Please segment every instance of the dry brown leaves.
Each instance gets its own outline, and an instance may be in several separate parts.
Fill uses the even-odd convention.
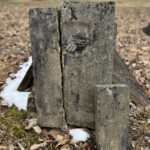
[[[30,149],[32,150],[41,148],[44,149],[49,148],[53,148],[55,150],[89,150],[94,149],[92,150],[96,149],[96,146],[94,141],[95,141],[93,137],[90,139],[84,142],[81,142],[75,143],[71,141],[71,136],[69,134],[69,130],[70,126],[67,131],[64,131],[66,132],[59,130],[61,129],[55,129],[47,130],[43,129],[42,133],[40,133],[44,135],[44,137],[45,138],[38,140],[42,142],[38,143],[36,143],[31,146]]]
[[[141,9],[130,9],[122,11],[117,12],[116,19],[116,21],[118,25],[118,33],[117,37],[116,48],[120,55],[128,66],[130,70],[137,80],[141,86],[145,89],[146,93],[150,96],[150,37],[146,35],[142,32],[142,28],[146,27],[148,25],[150,18],[150,10],[145,8]]]
[[[9,74],[17,71],[18,70],[18,66],[20,62],[24,62],[29,55],[30,54],[29,33],[28,14],[28,9],[20,6],[21,7],[9,6],[0,6],[0,83],[3,83],[8,75]]]
[[[128,9],[123,11],[118,11],[116,17],[116,21],[118,25],[118,32],[116,44],[116,48],[122,58],[128,66],[131,72],[139,83],[145,90],[148,95],[150,96],[150,37],[145,35],[142,31],[142,28],[146,27],[148,25],[150,18],[150,10],[140,8],[142,9]],[[137,150],[149,150],[150,148],[150,127],[148,121],[150,117],[150,109],[139,107],[141,106],[137,106],[131,102],[130,107],[130,134],[131,138],[130,149]]]
[[[131,144],[130,142],[131,149],[136,150],[149,150],[150,148],[150,122],[149,124],[150,116],[150,106],[144,107],[136,106],[136,104],[130,103],[130,128]]]

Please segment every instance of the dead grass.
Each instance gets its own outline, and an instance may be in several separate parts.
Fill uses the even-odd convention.
[[[43,1],[29,0],[0,0],[0,6],[4,6],[5,5],[9,6],[13,5],[18,6],[18,5],[26,7],[58,7],[60,3],[60,2],[56,0],[57,1]]]

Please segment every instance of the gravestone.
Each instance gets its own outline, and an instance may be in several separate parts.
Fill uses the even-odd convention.
[[[87,127],[94,128],[95,124],[94,115],[94,101],[95,97],[94,90],[96,84],[112,83],[113,59],[113,51],[115,48],[115,39],[116,31],[114,23],[114,7],[115,7],[113,2],[101,2],[103,3],[95,2],[63,2],[63,5],[61,7],[61,42],[62,56],[63,86],[63,93],[64,103],[66,118],[68,124]]]
[[[63,106],[61,78],[62,78],[61,71],[60,53],[59,40],[59,32],[58,28],[59,24],[58,19],[58,10],[55,8],[37,8],[35,9],[30,9],[29,13],[30,25],[30,32],[32,49],[33,63],[34,82],[35,90],[36,105],[37,113],[37,117],[39,125],[46,127],[55,127],[59,128],[62,126],[64,119],[64,113]]]
[[[96,96],[97,96],[95,100],[96,116],[95,121],[96,119],[96,139],[98,147],[98,149],[107,150],[126,150],[128,149],[129,131],[128,133],[129,125],[129,90],[128,86],[127,86],[123,84],[117,84],[113,85],[97,85],[96,90]]]
[[[106,84],[112,84],[113,60],[113,54],[115,47],[116,26],[114,22],[114,2],[64,2],[59,11],[55,8],[39,8],[31,9],[29,13],[30,23],[30,30],[33,61],[34,80],[35,92],[35,99],[38,121],[39,125],[46,127],[53,127],[60,128],[67,121],[68,124],[92,128],[95,128],[95,107],[94,102],[95,98],[95,85]]]

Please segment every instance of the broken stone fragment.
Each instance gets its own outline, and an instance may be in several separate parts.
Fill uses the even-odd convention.
[[[114,25],[114,7],[115,7],[113,2],[101,2],[103,3],[95,2],[64,2],[61,7],[61,40],[63,71],[63,87],[64,103],[66,114],[66,118],[68,123],[73,125],[89,127],[90,128],[94,128],[94,92],[94,88],[96,84],[108,83],[112,83],[113,55],[113,51],[115,48],[115,39],[116,31]]]
[[[55,127],[59,128],[62,126],[64,118],[63,101],[62,96],[61,73],[61,69],[59,39],[59,32],[58,25],[59,27],[58,16],[58,10],[55,8],[33,8],[35,9],[30,9],[29,13],[30,29],[31,44],[33,60],[34,85],[35,89],[35,101],[36,105],[37,113],[38,124],[45,127]]]
[[[133,101],[141,105],[145,106],[149,104],[150,104],[150,98],[146,95],[144,90],[136,80],[130,72],[128,68],[122,60],[118,53],[115,51],[114,50],[113,66],[113,83],[118,84],[127,84],[129,86],[132,100]]]
[[[95,114],[96,134],[96,139],[98,147],[98,149],[107,150],[128,150],[129,134],[129,90],[128,86],[127,86],[123,84],[116,84],[114,85],[97,85],[96,88],[96,93],[95,106],[96,110]]]

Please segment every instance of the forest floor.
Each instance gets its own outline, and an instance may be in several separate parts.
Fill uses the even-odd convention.
[[[129,68],[131,72],[139,83],[144,89],[148,96],[150,96],[150,36],[146,36],[142,31],[142,28],[146,27],[149,23],[150,17],[150,2],[147,0],[143,0],[141,4],[140,1],[128,1],[124,2],[120,0],[116,1],[116,20],[118,27],[116,45],[116,49],[119,54]],[[4,88],[6,79],[8,78],[9,74],[14,73],[19,69],[19,64],[25,62],[31,54],[31,50],[29,32],[28,10],[32,7],[37,7],[52,6],[59,5],[59,3],[53,0],[48,2],[46,1],[40,1],[28,0],[24,1],[22,0],[0,0],[0,91]],[[66,149],[63,147],[67,146],[71,149],[75,148],[73,149],[93,149],[92,147],[95,143],[92,138],[85,143],[80,143],[74,144],[69,141],[70,137],[67,136],[67,133],[62,133],[57,130],[43,129],[41,134],[36,133],[32,128],[28,130],[26,128],[27,124],[28,124],[26,119],[27,115],[27,111],[20,111],[15,107],[8,108],[4,106],[0,106],[0,149],[24,149],[22,148],[28,149],[34,144],[42,143],[40,146],[34,145],[35,147],[38,146],[42,149],[55,149],[57,144],[57,149]],[[150,150],[150,106],[144,107],[134,103],[130,103],[130,149],[137,150]],[[57,139],[58,135],[65,136],[65,141]],[[2,100],[0,97],[0,101]]]

